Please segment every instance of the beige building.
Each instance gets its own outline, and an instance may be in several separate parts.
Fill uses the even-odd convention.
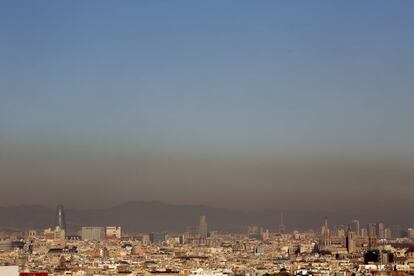
[[[106,238],[113,238],[120,239],[121,237],[121,227],[119,226],[107,226],[106,229]]]

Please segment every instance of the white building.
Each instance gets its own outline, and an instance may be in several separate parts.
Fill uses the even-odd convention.
[[[107,226],[106,229],[106,238],[113,238],[120,239],[121,237],[121,227],[119,226]]]
[[[18,266],[0,266],[0,275],[3,276],[19,276],[19,271]]]
[[[65,240],[65,230],[60,228],[59,226],[56,226],[54,230],[53,230],[50,228],[44,230],[44,235],[47,240]]]

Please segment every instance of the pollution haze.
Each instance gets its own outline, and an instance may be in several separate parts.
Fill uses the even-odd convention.
[[[275,209],[349,213],[354,215],[383,213],[400,218],[412,215],[412,199],[414,195],[414,16],[414,2],[368,1],[206,1],[202,2],[188,1],[1,1],[0,9],[0,206],[35,204],[50,206],[61,204],[73,209],[107,208],[129,201],[159,201],[171,204],[198,204],[235,210]]]

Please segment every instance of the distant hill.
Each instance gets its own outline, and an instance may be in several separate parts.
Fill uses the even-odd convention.
[[[164,231],[181,232],[188,226],[196,226],[200,215],[206,215],[210,229],[231,232],[245,232],[248,225],[254,224],[275,230],[279,222],[280,211],[273,210],[242,211],[211,207],[203,205],[180,205],[170,204],[154,201],[137,201],[121,204],[110,208],[100,209],[65,209],[68,227],[74,232],[82,226],[94,226],[121,225],[126,231],[137,232]],[[0,227],[23,229],[35,228],[40,229],[53,226],[55,222],[55,210],[44,206],[32,205],[21,205],[23,206],[0,207]],[[325,216],[328,215],[331,224],[346,224],[356,216],[305,210],[285,210],[285,223],[289,230],[297,229],[301,230],[308,229],[319,230]],[[368,220],[372,218],[357,216],[361,219],[362,227],[364,219]]]
[[[55,211],[47,207],[38,205],[20,205],[22,206],[0,207],[0,227],[23,229],[28,228],[46,228],[50,226],[54,221],[54,217]]]

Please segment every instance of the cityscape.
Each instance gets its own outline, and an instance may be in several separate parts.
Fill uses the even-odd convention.
[[[414,276],[414,0],[121,0],[0,0],[0,276]]]
[[[284,213],[280,212],[280,219],[273,229],[268,229],[258,225],[249,225],[245,232],[237,233],[224,232],[217,229],[210,229],[206,215],[200,215],[199,219],[179,233],[160,232],[140,233],[124,233],[122,226],[83,226],[77,231],[69,232],[63,205],[58,205],[56,209],[55,224],[48,229],[28,229],[24,231],[1,232],[0,249],[0,275],[7,275],[164,275],[168,276],[213,275],[236,275],[240,276],[253,275],[360,275],[382,274],[401,275],[414,273],[414,226],[396,234],[384,223],[370,223],[365,226],[357,219],[350,221],[348,225],[330,225],[327,217],[319,229],[304,231],[291,230],[284,222]]]

